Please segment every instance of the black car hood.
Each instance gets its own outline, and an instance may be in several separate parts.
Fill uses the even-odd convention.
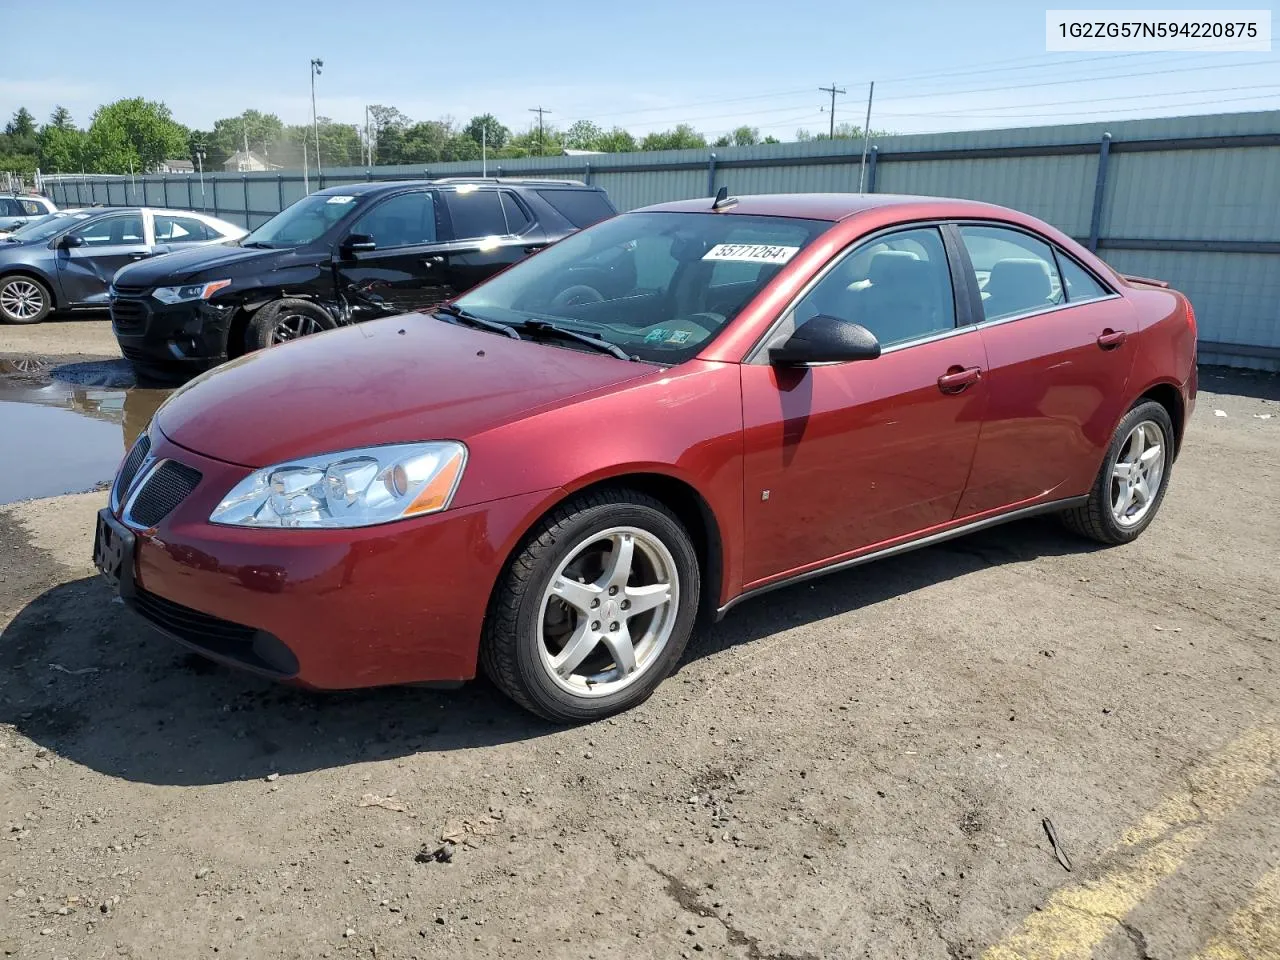
[[[174,285],[188,281],[222,279],[214,274],[238,274],[250,271],[256,272],[272,265],[271,260],[281,260],[294,255],[292,250],[241,247],[237,245],[212,244],[166,254],[125,266],[115,275],[115,282],[122,286],[147,286]]]

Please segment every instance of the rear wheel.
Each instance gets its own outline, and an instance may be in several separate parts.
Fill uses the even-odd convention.
[[[337,324],[328,312],[311,301],[295,298],[286,298],[269,304],[259,309],[247,325],[245,335],[245,351],[257,350],[284,343],[312,334],[335,328]]]
[[[1123,544],[1135,540],[1153,520],[1163,500],[1172,463],[1174,432],[1171,419],[1165,407],[1155,401],[1145,401],[1134,407],[1122,420],[1116,431],[1087,502],[1062,514],[1064,523],[1076,532],[1105,544]]]
[[[48,316],[52,309],[53,304],[50,292],[44,284],[32,277],[21,274],[0,278],[0,319],[7,323],[18,324],[28,324],[40,322]]]
[[[700,577],[695,550],[684,527],[659,501],[629,489],[584,495],[563,505],[542,521],[508,567],[491,605],[480,657],[486,673],[507,695],[526,708],[556,722],[583,722],[601,718],[641,703],[676,666],[691,633],[699,601]]]

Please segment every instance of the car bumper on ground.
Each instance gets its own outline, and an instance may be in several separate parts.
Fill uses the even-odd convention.
[[[206,520],[221,497],[250,470],[197,455],[173,444],[153,427],[151,455],[157,464],[169,458],[200,474],[191,491],[162,518],[148,526],[141,494],[126,513],[132,580],[121,592],[129,606],[163,632],[209,657],[274,678],[322,690],[417,682],[454,683],[474,677],[480,636],[491,590],[513,544],[544,503],[546,491],[450,510],[423,518],[351,530],[260,530],[213,525]],[[115,507],[107,512],[118,522],[122,511]]]
[[[194,375],[227,360],[227,337],[233,311],[204,301],[164,304],[148,295],[123,296],[118,294],[110,299],[112,326],[123,355],[136,366],[148,372]]]

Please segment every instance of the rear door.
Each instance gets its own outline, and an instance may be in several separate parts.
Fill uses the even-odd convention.
[[[438,262],[442,245],[440,238],[438,196],[434,190],[421,188],[389,196],[377,202],[352,222],[347,236],[365,235],[376,244],[374,251],[343,253],[340,244],[335,256],[335,272],[339,292],[346,300],[356,321],[398,314],[438,303],[448,295],[446,277]]]
[[[106,214],[93,218],[68,233],[82,240],[84,244],[74,247],[57,246],[57,262],[59,282],[65,302],[80,305],[100,304],[105,307],[107,302],[107,289],[116,271],[128,264],[152,255],[153,249],[148,237],[145,219],[141,211]]]
[[[450,296],[461,294],[545,245],[545,236],[513,191],[488,187],[473,187],[466,184],[440,191],[444,209],[444,228],[451,241],[437,253],[434,260],[448,287]]]
[[[962,224],[957,227],[962,247],[968,257],[971,295],[980,300],[981,330],[989,365],[990,400],[975,454],[973,470],[957,515],[963,517],[1044,499],[1066,498],[1087,492],[1126,401],[1125,388],[1134,359],[1136,322],[1131,305],[1067,254],[1038,235],[1008,226]]]

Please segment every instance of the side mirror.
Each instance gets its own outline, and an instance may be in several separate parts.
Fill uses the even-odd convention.
[[[66,234],[61,237],[58,242],[59,247],[65,249],[69,249],[81,247],[85,245],[85,241],[82,237],[72,234]]]
[[[364,252],[373,252],[376,248],[376,244],[372,236],[365,234],[350,234],[341,242],[340,251],[344,256]]]
[[[804,323],[784,342],[769,349],[770,364],[781,366],[804,366],[820,363],[837,363],[878,358],[881,352],[880,344],[874,334],[862,325],[828,315],[818,315]]]

